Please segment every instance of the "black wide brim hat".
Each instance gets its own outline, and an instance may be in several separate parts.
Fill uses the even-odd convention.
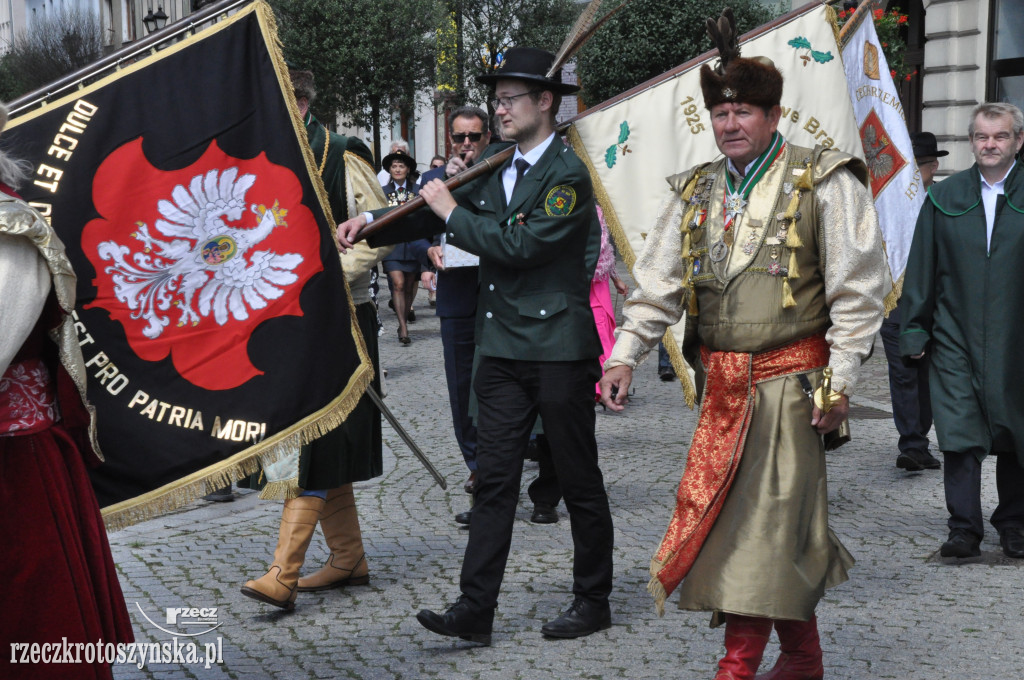
[[[949,152],[944,150],[938,150],[937,145],[937,138],[933,133],[924,131],[911,134],[911,139],[913,151],[915,158],[921,158],[932,157],[937,158],[949,155]]]
[[[561,68],[556,72],[553,78],[548,78],[546,74],[554,61],[554,55],[544,50],[524,47],[513,47],[506,51],[501,62],[493,72],[477,76],[476,81],[493,87],[499,79],[516,79],[539,85],[544,89],[563,95],[575,93],[581,88],[577,85],[561,82]]]
[[[410,172],[414,171],[416,167],[416,160],[403,151],[398,151],[385,156],[382,160],[382,168],[386,171],[390,171],[390,167],[393,162],[397,160],[402,162],[409,168]]]

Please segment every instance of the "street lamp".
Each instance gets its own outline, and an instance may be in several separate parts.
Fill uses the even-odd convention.
[[[150,6],[150,8],[148,13],[143,20],[147,33],[152,33],[153,31],[162,29],[166,24],[169,16],[163,11],[162,6],[159,6],[157,11],[155,14]]]

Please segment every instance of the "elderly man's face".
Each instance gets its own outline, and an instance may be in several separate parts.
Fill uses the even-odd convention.
[[[971,140],[972,150],[982,174],[991,181],[998,181],[1009,169],[1013,162],[1015,154],[1020,150],[1024,139],[1024,133],[1016,136],[1013,133],[1013,118],[1008,115],[990,117],[980,114],[975,118],[973,136]]]
[[[455,153],[465,160],[470,153],[472,158],[479,158],[489,143],[490,135],[486,129],[483,121],[475,116],[459,116],[452,121],[450,135],[452,147]]]
[[[741,171],[769,146],[772,136],[777,129],[781,114],[780,106],[775,106],[766,113],[761,107],[744,103],[726,103],[715,105],[711,110],[711,120],[717,146],[723,154],[732,160],[734,165]]]

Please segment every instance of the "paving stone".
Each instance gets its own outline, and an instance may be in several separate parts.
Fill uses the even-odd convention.
[[[269,678],[438,679],[711,678],[722,649],[722,629],[711,630],[707,613],[679,611],[671,601],[660,619],[646,590],[649,562],[668,522],[697,414],[685,408],[679,384],[658,381],[653,360],[636,372],[636,392],[625,414],[597,411],[597,437],[615,525],[613,629],[578,640],[545,640],[538,629],[571,601],[571,536],[563,505],[557,525],[532,525],[525,487],[537,475],[534,463],[526,466],[508,568],[495,621],[494,644],[489,649],[428,633],[413,618],[420,608],[443,609],[454,601],[467,533],[454,523],[453,516],[469,506],[462,485],[467,475],[451,429],[438,324],[421,293],[409,348],[396,343],[394,314],[382,304],[385,331],[380,341],[390,407],[449,482],[442,492],[386,424],[384,476],[355,486],[371,577],[367,586],[299,595],[294,612],[284,612],[241,596],[239,586],[265,572],[276,543],[281,503],[260,501],[254,493],[239,490],[233,503],[198,502],[178,512],[111,534],[112,550],[139,641],[167,642],[171,639],[142,615],[165,627],[166,607],[218,607],[219,628],[197,638],[202,644],[222,637],[224,664],[212,667],[159,664],[143,670],[130,666],[115,667],[116,680],[179,678]],[[947,564],[935,554],[946,533],[941,471],[907,473],[895,467],[897,433],[891,420],[879,414],[890,409],[886,367],[880,339],[854,396],[853,442],[828,455],[831,526],[857,559],[848,582],[828,592],[817,610],[829,680],[963,680],[1019,677],[1024,653],[1024,606],[1020,586],[1024,561],[1006,560],[990,527],[980,561]],[[984,467],[983,508],[990,514],[996,503],[993,464]],[[316,569],[328,556],[319,531],[308,553],[306,571]],[[773,666],[778,646],[773,637],[761,669]]]

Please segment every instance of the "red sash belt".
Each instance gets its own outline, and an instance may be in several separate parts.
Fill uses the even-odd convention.
[[[651,563],[652,578],[647,588],[655,598],[659,613],[663,612],[664,601],[679,584],[691,568],[722,507],[739,465],[752,415],[756,384],[777,377],[826,367],[831,352],[822,332],[774,350],[758,353],[713,352],[702,347],[702,358],[707,377],[697,426],[677,493],[677,505],[665,535]]]
[[[46,365],[39,359],[30,359],[11,364],[0,379],[0,436],[33,434],[53,426],[57,419],[56,395]]]

